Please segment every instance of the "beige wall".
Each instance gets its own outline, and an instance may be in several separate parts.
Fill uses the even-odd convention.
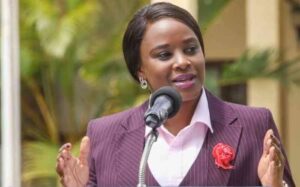
[[[246,38],[246,42],[247,48],[253,50],[276,49],[276,50],[280,48],[280,0],[246,0],[246,27],[247,31]],[[248,81],[247,90],[247,101],[248,105],[252,106],[265,107],[271,110],[273,117],[278,129],[282,134],[281,129],[282,120],[281,111],[281,101],[282,91],[279,82],[275,80],[271,79],[264,79],[260,78]]]
[[[198,12],[197,6],[198,8],[197,4],[197,0],[151,0],[151,3],[162,2],[169,2],[173,4],[177,5],[189,11],[194,17],[195,18],[197,18],[197,10]]]
[[[209,60],[230,59],[234,59],[238,57],[245,51],[246,42],[245,11],[245,0],[232,0],[226,8],[222,11],[221,15],[217,17],[207,29],[207,30],[202,31],[204,36],[204,40],[206,52],[206,59]]]
[[[287,124],[283,124],[288,127],[287,128],[286,147],[288,151],[288,155],[289,161],[294,179],[295,180],[297,185],[300,185],[300,158],[299,160],[300,152],[300,134],[299,136],[300,128],[300,118],[299,120],[300,112],[300,87],[292,86],[290,86],[288,91],[287,98]]]

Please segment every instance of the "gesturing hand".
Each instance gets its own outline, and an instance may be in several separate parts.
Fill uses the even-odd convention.
[[[60,181],[63,186],[66,187],[83,187],[87,184],[89,175],[88,159],[90,148],[90,141],[89,139],[86,135],[84,138],[83,136],[80,146],[80,152],[79,157],[75,157],[71,155],[71,151],[72,145],[69,143],[65,144],[59,149],[59,153],[57,157],[56,170],[56,171],[60,177]]]
[[[275,136],[272,130],[270,128],[266,133],[264,138],[263,149],[263,153],[258,166],[258,175],[263,186],[281,187],[282,185],[284,168],[284,164],[285,162],[283,154],[280,148],[280,143],[278,139]]]

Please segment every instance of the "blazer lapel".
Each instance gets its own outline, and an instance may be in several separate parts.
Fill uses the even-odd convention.
[[[138,175],[140,162],[142,155],[144,147],[145,141],[145,125],[143,117],[148,105],[147,101],[129,116],[127,121],[124,121],[122,125],[122,129],[116,137],[116,141],[115,158],[116,162],[112,165],[115,165],[117,174],[116,182],[116,186],[136,186],[138,183]],[[145,177],[147,185],[158,186],[157,181],[153,177],[148,167],[146,169],[146,175]]]
[[[115,163],[112,164],[116,166],[117,177],[117,182],[116,186],[136,186],[138,182],[138,173],[140,161],[143,150],[144,144],[145,126],[143,118],[145,111],[147,107],[147,103],[145,103],[127,117],[128,120],[124,121],[122,125],[122,130],[117,134],[116,139],[115,159]]]
[[[239,123],[237,117],[235,113],[229,105],[215,97],[211,93],[207,92],[208,101],[212,124],[214,133],[208,131],[206,139],[206,147],[205,151],[208,151],[207,156],[208,154],[207,177],[207,181],[206,185],[215,185],[220,186],[218,185],[227,186],[231,171],[231,169],[227,170],[217,167],[215,163],[214,159],[212,155],[212,151],[215,145],[219,143],[223,143],[229,145],[234,149],[237,154],[238,148],[242,127]],[[235,159],[230,163],[234,166]]]

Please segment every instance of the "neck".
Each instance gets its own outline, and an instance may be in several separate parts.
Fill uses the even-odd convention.
[[[199,100],[199,98],[189,101],[186,101],[182,102],[182,104],[177,114],[173,117],[167,120],[167,121],[164,126],[168,129],[169,132],[176,136],[180,130],[190,124],[191,120],[197,105]]]

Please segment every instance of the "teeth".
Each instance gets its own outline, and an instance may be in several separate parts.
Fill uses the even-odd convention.
[[[178,78],[173,81],[175,82],[181,82],[193,80],[194,77],[192,76],[188,76],[186,77],[178,77]]]
[[[175,80],[177,82],[181,82],[191,80],[194,78],[190,77],[192,78],[183,79]]]
[[[182,82],[187,81],[192,79],[183,79],[181,80],[175,80],[175,82]]]

